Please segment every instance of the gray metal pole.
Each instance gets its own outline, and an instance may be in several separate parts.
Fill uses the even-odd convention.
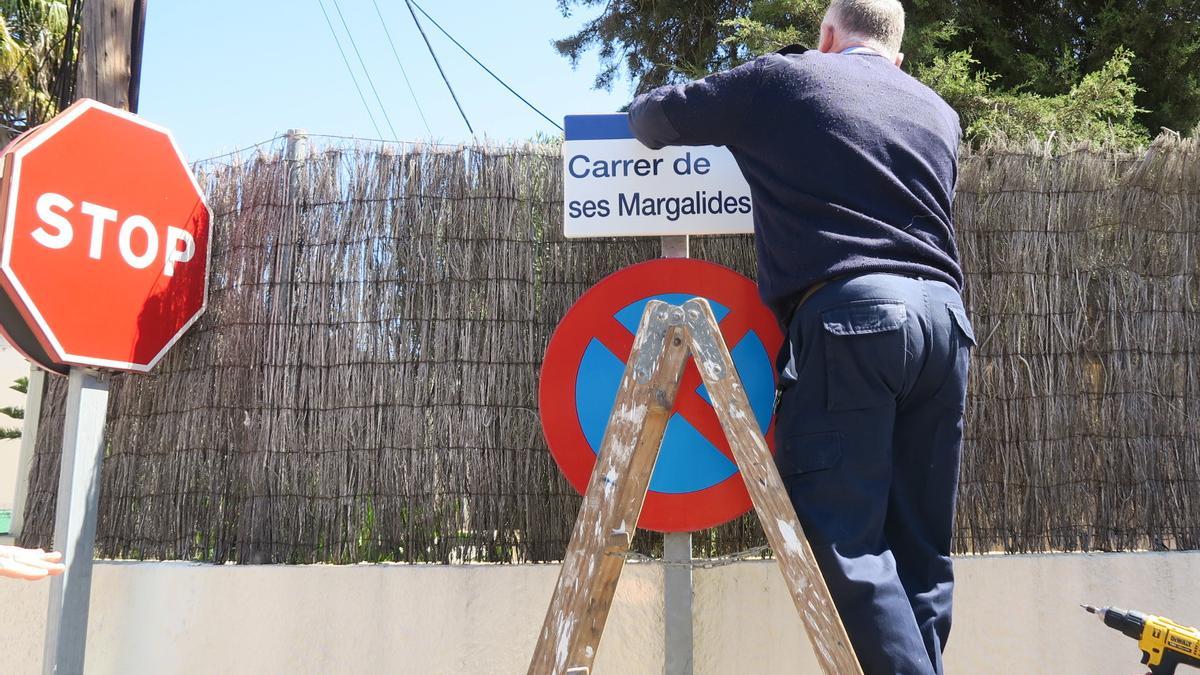
[[[692,675],[694,646],[693,629],[693,576],[690,564],[692,560],[692,537],[690,531],[664,534],[664,596],[664,642],[665,648],[664,675]],[[689,237],[685,235],[661,237],[663,258],[689,258]]]
[[[662,249],[662,257],[667,258],[689,258],[689,235],[660,236]]]
[[[664,533],[664,561],[667,565],[664,570],[664,602],[665,652],[664,671],[666,675],[691,675],[693,671],[693,576],[691,567],[692,537],[690,532]]]
[[[69,378],[54,537],[54,546],[65,554],[66,572],[51,579],[44,650],[43,673],[73,675],[83,673],[86,643],[101,469],[104,450],[104,432],[109,389],[109,375],[88,369],[71,367]]]
[[[15,538],[20,537],[23,530],[23,523],[28,493],[30,475],[40,420],[40,412],[44,389],[45,371],[30,363],[26,401],[24,406],[25,414],[22,427],[11,523],[10,528],[10,535]]]

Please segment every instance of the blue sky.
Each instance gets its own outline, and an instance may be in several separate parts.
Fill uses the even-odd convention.
[[[317,0],[159,0],[148,3],[140,115],[171,128],[191,161],[261,142],[294,127],[308,132],[378,138],[340,55]],[[418,2],[445,29],[516,90],[557,121],[565,114],[614,111],[630,99],[630,85],[622,80],[610,93],[590,88],[598,66],[592,54],[575,69],[554,51],[551,40],[569,35],[598,10],[561,15],[554,0],[425,0]],[[384,138],[392,136],[338,17],[339,6],[399,139],[427,140],[431,137],[417,111],[372,0],[322,0]],[[496,141],[529,139],[536,133],[558,131],[502,88],[417,12],[476,133]],[[402,0],[376,0],[435,140],[457,142],[471,139]]]

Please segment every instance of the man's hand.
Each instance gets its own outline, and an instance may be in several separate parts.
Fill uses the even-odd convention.
[[[62,574],[65,570],[65,565],[61,564],[62,554],[58,552],[46,552],[41,549],[29,549],[13,546],[0,545],[0,577],[4,577],[28,580],[37,580],[56,575]]]

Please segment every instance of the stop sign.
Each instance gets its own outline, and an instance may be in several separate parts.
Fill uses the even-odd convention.
[[[0,211],[3,215],[3,237],[0,243],[0,283],[42,350],[57,365],[97,367],[147,372],[203,312],[206,303],[211,215],[198,184],[168,130],[126,112],[85,98],[11,145],[4,156],[4,179],[0,187]]]

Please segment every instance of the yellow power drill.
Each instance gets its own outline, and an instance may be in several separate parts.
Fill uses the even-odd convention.
[[[1108,626],[1138,641],[1138,645],[1143,653],[1141,663],[1149,665],[1152,675],[1173,675],[1177,665],[1187,665],[1200,668],[1200,631],[1192,627],[1184,627],[1164,618],[1135,611],[1109,607],[1099,608],[1088,605],[1080,605],[1087,611],[1096,615]]]

